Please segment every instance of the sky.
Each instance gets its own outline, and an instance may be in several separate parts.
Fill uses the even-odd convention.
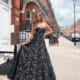
[[[54,13],[58,24],[62,27],[65,26],[63,27],[68,27],[72,25],[73,25],[74,21],[74,11],[73,0],[51,0],[53,11],[54,9]],[[75,13],[76,15],[76,20],[77,22],[80,18],[80,0],[76,0],[75,4],[76,3]]]

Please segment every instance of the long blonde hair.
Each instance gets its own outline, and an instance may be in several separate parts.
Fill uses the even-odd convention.
[[[46,19],[44,19],[45,15],[41,12],[37,12],[35,16],[35,18],[33,22],[32,21],[33,29],[32,29],[34,34],[35,31],[34,30],[37,25],[39,22],[37,18],[37,15],[40,15],[41,19],[40,22],[42,22]]]
[[[44,14],[41,12],[37,12],[35,16],[35,18],[33,22],[33,24],[38,24],[39,20],[38,22],[37,15],[40,15],[41,19],[40,22],[43,22],[44,20]]]

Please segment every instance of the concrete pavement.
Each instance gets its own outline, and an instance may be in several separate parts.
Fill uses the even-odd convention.
[[[50,57],[51,57],[52,64],[57,78],[57,80],[80,80],[80,48],[78,47],[74,47],[73,43],[70,41],[69,41],[63,37],[60,37],[59,40],[60,44],[59,42],[59,46],[53,46],[48,48]]]
[[[59,40],[59,45],[57,45],[49,46],[48,49],[51,61],[57,78],[57,80],[80,80],[80,67],[79,69],[80,65],[80,48],[78,47],[74,47],[73,43],[63,37],[60,37]],[[0,80],[8,80],[6,75],[4,75],[0,74]]]

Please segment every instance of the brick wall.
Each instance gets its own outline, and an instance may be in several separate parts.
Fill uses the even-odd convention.
[[[11,44],[15,44],[17,39],[16,31],[17,32],[19,32],[20,20],[20,0],[12,0],[12,16],[11,20],[12,18],[11,22],[14,26],[14,33],[11,33]]]

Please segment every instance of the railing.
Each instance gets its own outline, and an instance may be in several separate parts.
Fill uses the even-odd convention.
[[[14,59],[16,59],[16,58],[18,54],[17,54],[19,50],[22,43],[27,39],[29,32],[25,30],[26,31],[22,31],[18,33],[15,33],[18,35],[17,42],[15,45],[14,50]]]
[[[16,35],[18,35],[17,40],[17,42],[14,48],[14,59],[16,59],[16,58],[18,54],[17,54],[20,48],[22,42],[23,42],[27,39],[28,35],[31,30],[31,25],[29,21],[27,20],[23,22],[22,21],[20,28],[20,32],[17,32]]]

